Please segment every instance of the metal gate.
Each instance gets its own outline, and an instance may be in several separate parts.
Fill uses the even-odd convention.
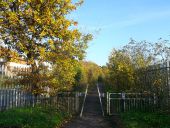
[[[135,111],[139,110],[148,111],[153,111],[154,109],[154,107],[156,103],[156,99],[155,95],[153,95],[142,93],[111,93],[107,92],[107,114],[109,115],[113,115],[118,114],[122,112],[129,111]]]

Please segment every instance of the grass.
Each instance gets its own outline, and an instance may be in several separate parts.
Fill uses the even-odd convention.
[[[125,128],[170,128],[170,114],[159,112],[155,113],[151,112],[150,113],[148,112],[126,112],[121,114],[121,118],[123,122],[123,123],[125,126]]]
[[[0,128],[56,128],[56,127],[61,125],[66,118],[67,117],[69,117],[70,116],[66,113],[59,111],[54,108],[50,107],[46,108],[40,107],[36,107],[34,108],[27,108],[13,109],[5,111],[0,113]]]

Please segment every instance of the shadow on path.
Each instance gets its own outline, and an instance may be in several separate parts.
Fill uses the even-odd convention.
[[[63,128],[113,128],[110,123],[106,120],[105,119],[102,115],[102,112],[99,99],[96,85],[95,87],[90,89],[90,91],[88,91],[87,97],[85,103],[83,114],[82,118],[78,117],[74,120],[65,125]]]

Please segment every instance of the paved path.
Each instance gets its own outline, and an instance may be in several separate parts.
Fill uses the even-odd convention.
[[[82,118],[78,117],[74,120],[65,125],[63,128],[113,128],[110,123],[106,120],[105,119],[102,115],[102,112],[100,104],[98,95],[97,90],[97,88],[92,88],[88,93],[85,104]]]

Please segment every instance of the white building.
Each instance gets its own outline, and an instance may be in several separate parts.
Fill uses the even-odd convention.
[[[20,60],[18,63],[14,62],[6,62],[4,59],[0,58],[0,75],[2,76],[6,76],[11,77],[16,76],[18,72],[22,72],[23,70],[23,72],[29,69],[30,69],[31,66],[26,64],[28,63],[24,62],[26,61]],[[43,62],[42,65],[46,67],[47,67],[48,70],[52,70],[52,66],[51,64],[47,62]],[[36,63],[37,61],[37,66],[39,66],[37,60]]]
[[[4,59],[0,58],[0,75],[5,76],[12,77],[17,75],[17,71],[19,70],[22,71],[23,69],[23,71],[31,67],[25,63],[21,62],[23,63],[10,62],[6,62]]]
[[[5,73],[5,63],[6,61],[4,59],[0,58],[0,75],[6,74]]]

